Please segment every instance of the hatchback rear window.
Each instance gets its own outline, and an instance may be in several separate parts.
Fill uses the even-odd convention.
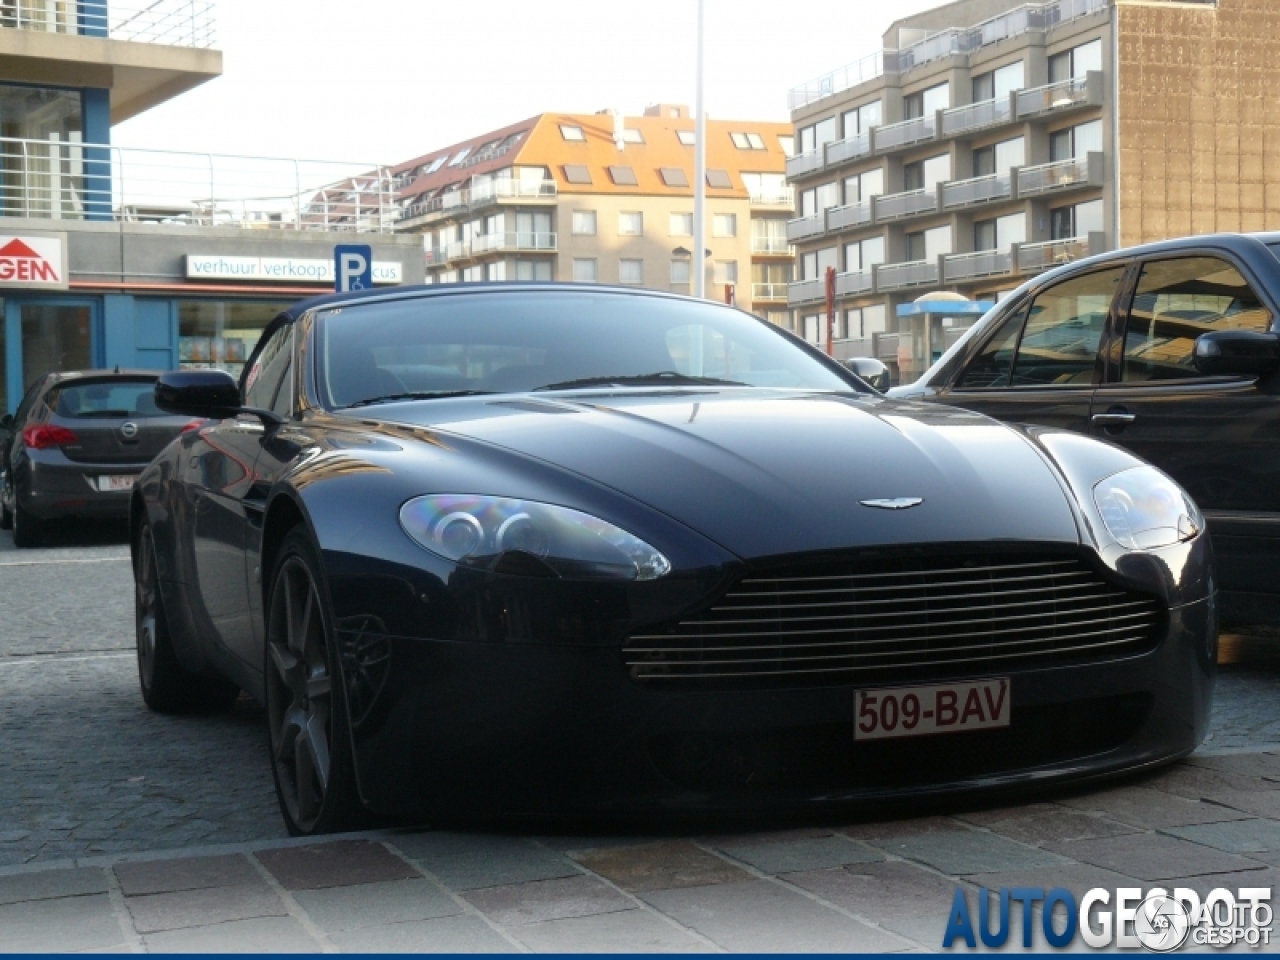
[[[112,380],[92,382],[78,381],[58,385],[49,391],[45,401],[56,416],[70,418],[138,418],[167,416],[155,406],[153,392],[154,380]]]

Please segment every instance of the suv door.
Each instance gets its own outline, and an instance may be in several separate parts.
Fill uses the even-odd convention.
[[[938,400],[1007,421],[1032,423],[1082,431],[1087,430],[1093,395],[1104,368],[1098,354],[1128,266],[1120,265],[1064,278],[1036,293],[1010,314]]]
[[[1229,593],[1267,594],[1280,603],[1280,433],[1280,378],[1205,377],[1193,366],[1194,341],[1203,333],[1221,329],[1273,330],[1276,317],[1241,269],[1223,256],[1201,253],[1144,261],[1110,349],[1106,380],[1095,393],[1091,432],[1128,449],[1167,472],[1183,486],[1206,514],[1215,547],[1220,589]],[[1242,612],[1239,597],[1224,597],[1226,615]]]

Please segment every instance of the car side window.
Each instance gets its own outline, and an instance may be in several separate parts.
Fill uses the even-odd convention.
[[[1144,382],[1201,377],[1193,363],[1194,342],[1201,334],[1222,329],[1241,329],[1262,332],[1271,329],[1272,315],[1240,272],[1229,263],[1211,256],[1155,261],[1144,265],[1126,322],[1122,381]]]
[[[1011,372],[1018,341],[1027,313],[1025,306],[1013,312],[1002,321],[997,330],[963,372],[956,384],[956,389],[979,389],[1008,387],[1011,382]]]
[[[275,332],[256,358],[246,378],[245,395],[245,405],[261,409],[272,409],[279,388],[291,365],[292,324],[287,324]]]
[[[1086,384],[1093,383],[1097,355],[1110,307],[1126,268],[1118,267],[1067,279],[1041,292],[1033,301],[1015,359],[1012,386],[1032,386]]]

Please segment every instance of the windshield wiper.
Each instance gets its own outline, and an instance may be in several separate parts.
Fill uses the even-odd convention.
[[[435,399],[454,397],[485,395],[491,394],[493,391],[473,390],[446,391],[410,392],[388,395],[365,399],[348,404],[346,408],[351,408],[410,400]]]
[[[602,376],[587,377],[548,384],[534,388],[535,391],[557,390],[606,385],[632,386],[694,385],[748,386],[742,382],[681,374],[675,371],[660,371],[651,373],[632,375]]]

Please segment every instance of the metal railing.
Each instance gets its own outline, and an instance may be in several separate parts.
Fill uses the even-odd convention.
[[[845,90],[881,76],[884,72],[885,58],[881,52],[876,52],[791,89],[788,94],[788,110],[795,110],[823,98]]]
[[[1020,270],[1026,272],[1036,272],[1055,266],[1075,261],[1090,255],[1090,240],[1086,237],[1072,238],[1032,244],[1023,244],[1018,247],[1017,265]]]
[[[401,221],[411,220],[437,212],[453,212],[460,213],[509,199],[527,201],[544,199],[553,200],[559,194],[555,180],[525,180],[514,178],[472,179],[470,186],[439,194],[424,201],[411,203],[403,207],[399,215]]]
[[[881,195],[875,199],[875,218],[877,222],[885,220],[896,219],[936,211],[938,203],[937,192],[933,189],[921,189],[895,194]]]
[[[930,259],[881,265],[876,268],[876,289],[882,291],[926,284],[937,283],[939,279],[938,259]]]
[[[752,301],[786,301],[788,297],[788,288],[790,284],[783,282],[760,282],[752,284],[751,291]]]
[[[1017,176],[1017,187],[1019,196],[1026,196],[1089,183],[1089,164],[1087,156],[1019,169]]]
[[[126,41],[209,49],[215,45],[214,0],[133,0],[127,3],[109,0],[5,0],[0,6],[0,28],[20,29],[40,32],[105,37]]]
[[[872,270],[852,271],[836,274],[836,296],[847,296],[865,293],[873,290],[874,280],[874,274]]]
[[[1013,256],[1010,249],[1004,250],[988,250],[947,256],[944,260],[944,283],[979,277],[1011,273],[1013,265]]]
[[[820,147],[815,150],[787,158],[785,165],[786,178],[791,179],[822,168],[824,164],[824,148]]]
[[[471,241],[472,256],[490,252],[553,251],[557,250],[557,234],[553,232],[504,231],[490,234],[474,235]]]
[[[825,299],[825,282],[821,278],[794,282],[788,285],[787,298],[789,304],[806,303]]]
[[[776,190],[761,190],[750,193],[750,203],[754,206],[777,206],[794,207],[794,194],[790,185]]]
[[[391,232],[398,212],[389,169],[376,164],[252,157],[126,148],[78,141],[74,134],[68,140],[0,138],[0,217],[27,217],[75,220],[113,220],[205,226],[235,226],[271,229]]]
[[[1008,174],[994,174],[965,180],[948,182],[942,185],[942,202],[945,209],[974,203],[1008,198],[1012,196],[1012,177]]]
[[[942,115],[942,134],[953,135],[963,132],[1011,122],[1013,118],[1012,100],[1008,97],[1000,97],[946,110]]]
[[[934,138],[936,130],[936,122],[934,114],[878,127],[875,131],[875,148],[878,153]]]
[[[753,236],[751,250],[753,254],[766,254],[789,255],[793,253],[793,247],[785,236]]]
[[[832,231],[869,224],[872,219],[872,201],[865,201],[860,203],[831,208],[827,212],[828,221],[827,228]]]
[[[1021,90],[1016,92],[1017,114],[1019,118],[1034,116],[1057,110],[1069,108],[1089,103],[1087,76],[1069,79],[1038,87]]]
[[[864,132],[842,140],[826,144],[826,165],[830,166],[850,160],[858,159],[870,154],[872,149],[872,140],[870,132]]]
[[[824,213],[792,219],[787,222],[786,236],[789,241],[793,241],[824,233],[826,228]]]

